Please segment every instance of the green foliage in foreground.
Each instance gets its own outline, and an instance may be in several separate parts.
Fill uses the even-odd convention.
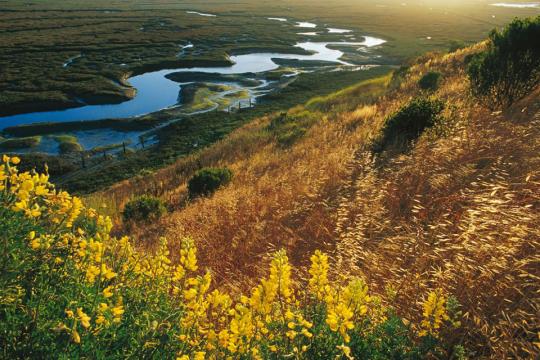
[[[540,83],[540,16],[533,19],[516,19],[501,31],[495,30],[491,31],[487,50],[475,56],[470,63],[468,71],[473,93],[481,99],[492,108],[503,108],[509,106],[527,94]]]
[[[439,100],[433,100],[425,98],[416,98],[388,118],[382,132],[382,136],[375,146],[375,151],[381,151],[391,145],[399,147],[405,147],[412,141],[419,137],[425,129],[434,126],[440,118],[440,114],[444,108],[444,103]]]
[[[163,203],[160,199],[154,197],[148,196],[141,196],[130,201],[126,204],[122,213],[124,221],[148,221],[155,220],[159,218],[166,213],[166,209]]]
[[[226,185],[231,181],[233,174],[228,168],[203,168],[195,173],[188,183],[188,191],[191,198],[195,198],[201,196],[209,196],[221,187]]]

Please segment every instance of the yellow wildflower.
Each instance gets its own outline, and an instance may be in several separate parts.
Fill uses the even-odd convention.
[[[339,332],[344,338],[345,342],[349,342],[350,338],[346,331],[354,329],[354,324],[352,320],[354,314],[352,310],[342,303],[339,303],[334,309],[330,310],[327,316],[326,322],[329,326],[331,330],[335,332]]]
[[[112,286],[108,286],[102,291],[103,295],[105,298],[109,298],[113,296],[113,291],[112,293],[113,288]]]
[[[90,327],[90,323],[91,317],[89,316],[79,307],[78,309],[77,307],[77,313],[78,319],[79,319],[82,326],[86,328]]]
[[[430,292],[426,300],[423,304],[423,319],[420,324],[421,330],[419,334],[420,336],[424,336],[428,335],[437,336],[440,328],[443,322],[449,319],[446,309],[446,298],[440,289]]]
[[[347,346],[343,344],[339,346],[336,347],[341,350],[343,350],[342,351],[346,358],[350,360],[354,359],[355,358],[351,356],[351,351],[350,347]]]
[[[196,352],[195,352],[194,356],[194,360],[204,360],[205,358],[205,354],[207,353],[200,351]]]
[[[82,341],[81,340],[79,333],[75,330],[73,330],[72,333],[72,339],[74,343],[78,344]]]
[[[319,300],[323,300],[324,297],[327,292],[328,288],[328,270],[329,268],[327,255],[323,254],[321,251],[317,250],[311,257],[311,266],[309,270],[311,277],[309,280],[309,288],[312,293],[316,295]]]

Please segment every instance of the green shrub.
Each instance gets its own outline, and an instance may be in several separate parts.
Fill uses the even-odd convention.
[[[160,199],[154,197],[148,196],[141,196],[130,201],[126,204],[122,213],[124,221],[143,221],[154,220],[159,218],[166,213],[166,209],[163,203]]]
[[[380,139],[375,146],[375,151],[381,151],[390,145],[405,146],[420,136],[425,129],[431,127],[436,124],[440,117],[440,114],[444,108],[444,103],[439,100],[434,100],[423,98],[418,98],[413,100],[387,119]]]
[[[189,196],[193,198],[210,195],[218,189],[231,181],[233,174],[228,168],[204,168],[200,170],[189,180],[188,185]]]
[[[481,99],[487,105],[492,108],[503,108],[509,106],[527,94],[540,83],[540,16],[534,19],[516,19],[501,31],[493,30],[490,35],[490,40],[486,51],[476,55],[469,64],[468,72],[473,93]]]
[[[420,79],[418,83],[421,89],[425,90],[429,90],[433,91],[437,90],[441,76],[442,74],[438,72],[428,72]]]

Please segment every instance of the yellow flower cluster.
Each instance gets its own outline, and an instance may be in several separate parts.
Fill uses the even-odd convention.
[[[43,216],[53,223],[59,226],[63,225],[68,228],[72,226],[73,222],[80,214],[82,207],[82,203],[79,198],[73,197],[66,192],[62,191],[56,191],[53,185],[49,183],[49,176],[46,174],[28,173],[30,172],[19,173],[15,165],[21,163],[18,157],[9,157],[3,154],[3,164],[0,165],[0,191],[4,191],[11,196],[8,200],[9,204],[14,211],[23,212],[28,216],[36,218]]]
[[[427,298],[423,304],[423,318],[420,325],[421,326],[421,330],[419,334],[421,336],[431,335],[436,337],[438,334],[443,322],[449,320],[449,317],[446,308],[446,299],[441,290],[438,289],[429,293]]]
[[[272,255],[268,274],[248,294],[231,296],[212,287],[212,277],[209,271],[201,272],[197,260],[197,249],[192,239],[184,238],[176,256],[171,256],[167,240],[162,238],[154,255],[137,251],[126,236],[119,239],[110,236],[111,219],[97,215],[93,209],[85,209],[78,198],[56,191],[46,175],[17,172],[19,159],[4,157],[0,169],[0,182],[3,206],[41,224],[40,231],[31,231],[27,236],[27,245],[42,263],[50,260],[49,270],[60,274],[71,282],[73,293],[55,330],[68,335],[72,344],[93,341],[103,335],[109,341],[117,336],[115,332],[121,326],[141,329],[136,342],[143,344],[144,351],[159,351],[164,338],[172,339],[176,359],[225,359],[246,358],[261,359],[271,354],[276,357],[306,358],[314,345],[326,336],[334,338],[333,349],[339,356],[352,359],[350,344],[352,332],[361,333],[376,325],[386,320],[387,310],[381,299],[370,295],[367,284],[360,278],[352,278],[347,283],[329,282],[329,257],[318,250],[311,256],[310,277],[305,287],[293,280],[292,269],[285,251],[281,250]],[[436,334],[447,316],[445,310],[445,299],[440,292],[432,292],[424,305],[424,319],[421,324],[422,334]],[[91,222],[91,226],[82,225],[81,219]]]

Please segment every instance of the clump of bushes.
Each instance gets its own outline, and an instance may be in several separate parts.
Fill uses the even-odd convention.
[[[188,191],[191,198],[210,195],[221,187],[226,185],[231,181],[233,174],[228,168],[203,168],[195,173],[188,183]]]
[[[428,72],[419,80],[418,84],[421,89],[426,90],[434,91],[437,90],[442,74],[439,72]]]
[[[468,72],[473,93],[481,99],[491,108],[505,108],[529,93],[535,87],[540,83],[540,16],[534,19],[516,19],[501,31],[493,30],[490,35],[487,50],[474,56],[469,65]]]
[[[140,196],[128,202],[125,206],[122,214],[124,221],[128,222],[129,221],[145,221],[154,220],[158,219],[166,213],[166,208],[163,202],[159,199],[155,197],[149,196]]]
[[[390,145],[401,146],[407,145],[412,141],[419,137],[425,129],[433,126],[437,123],[444,108],[444,103],[439,100],[435,100],[424,98],[418,98],[413,100],[387,119],[381,137],[374,147],[375,151],[382,151]]]

